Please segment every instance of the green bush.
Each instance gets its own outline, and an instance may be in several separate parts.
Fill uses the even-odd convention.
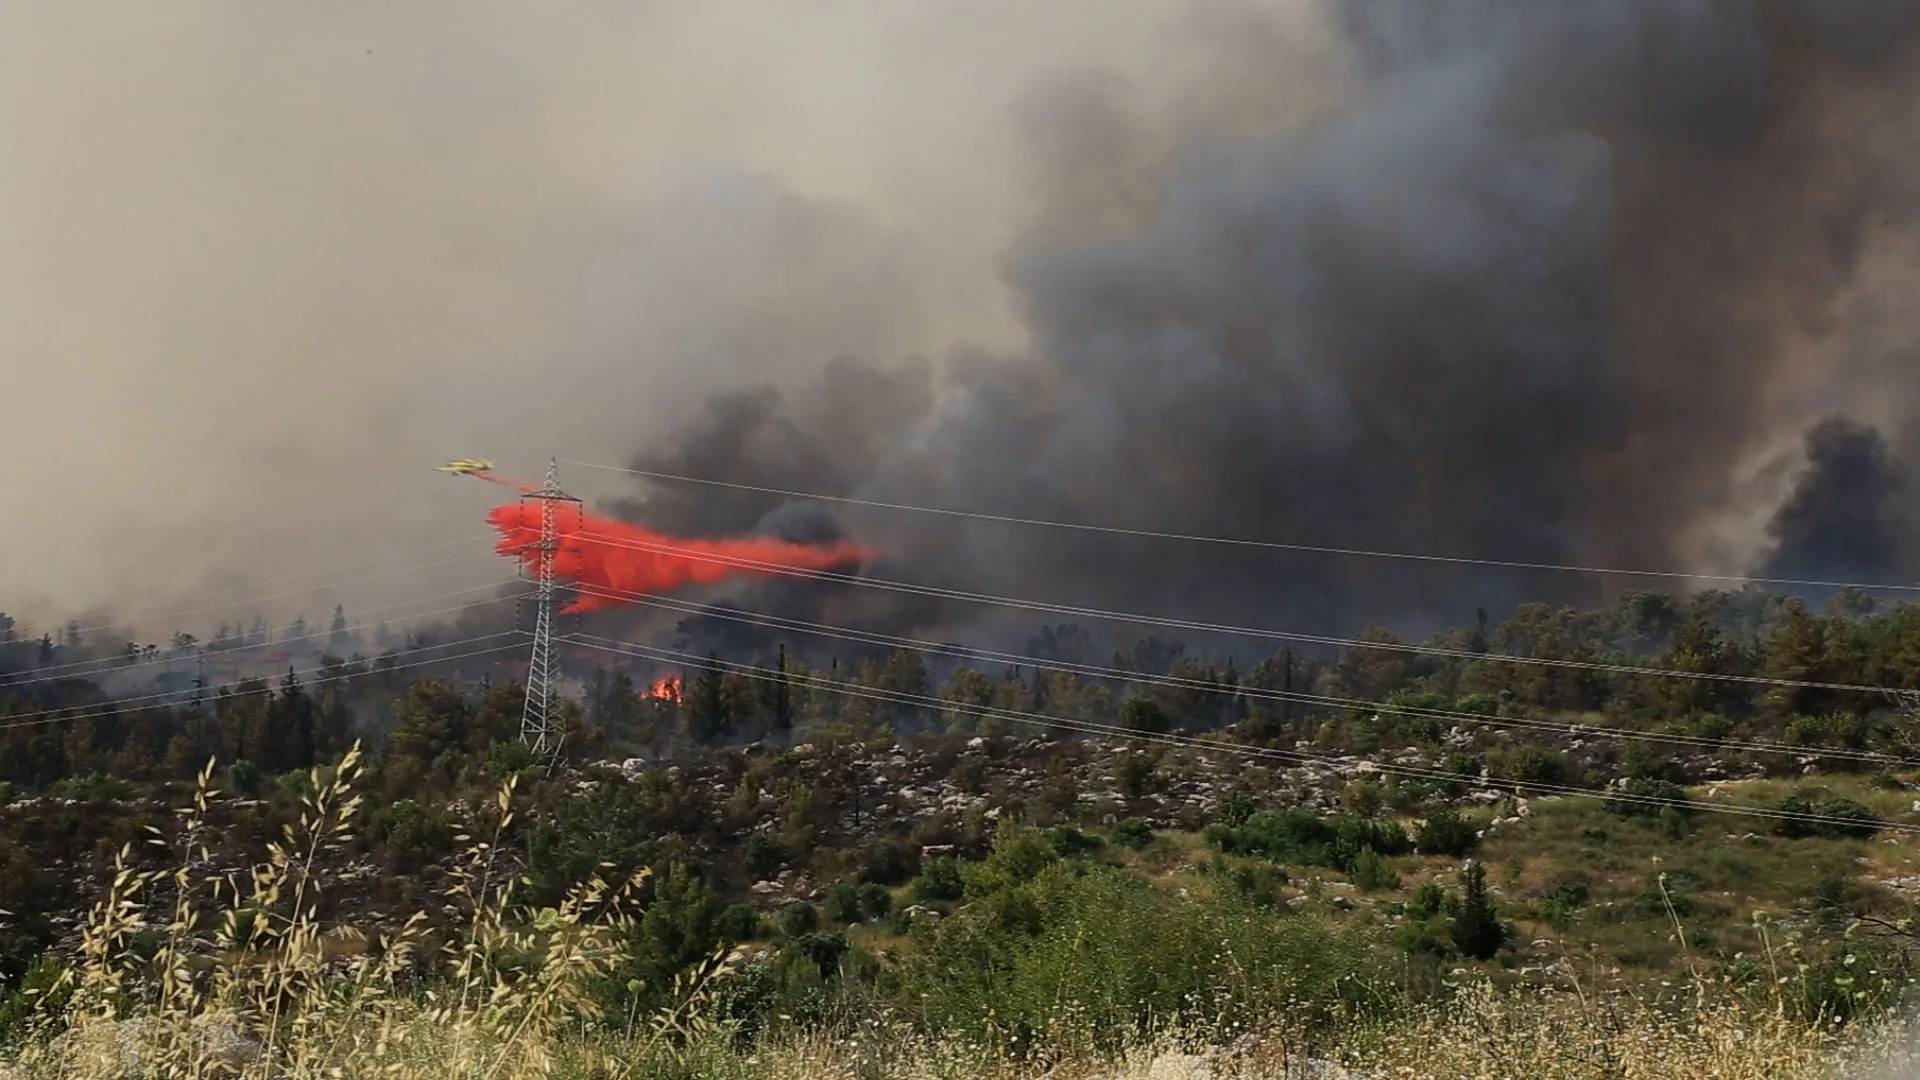
[[[1535,907],[1536,913],[1541,920],[1560,930],[1564,930],[1570,926],[1575,912],[1587,903],[1590,897],[1590,887],[1584,877],[1576,875],[1558,880],[1552,890]]]
[[[924,863],[921,874],[912,882],[911,891],[915,900],[924,903],[952,902],[960,900],[964,894],[964,883],[957,860],[950,858],[935,858]]]
[[[819,927],[818,913],[813,905],[803,900],[797,900],[787,904],[781,909],[780,922],[782,931],[787,937],[796,939],[816,931]]]
[[[1659,817],[1665,809],[1684,813],[1688,808],[1682,805],[1687,798],[1684,788],[1666,780],[1646,778],[1634,778],[1626,781],[1614,795],[1610,795],[1603,804],[1607,811],[1622,817]]]
[[[1103,842],[1097,837],[1086,834],[1072,824],[1061,824],[1049,829],[1046,834],[1048,842],[1062,858],[1073,858],[1088,855],[1099,850]]]
[[[1358,888],[1365,891],[1376,891],[1398,887],[1399,880],[1393,869],[1391,860],[1373,849],[1363,847],[1355,857],[1350,872],[1352,883]]]
[[[1017,825],[1010,820],[1002,820],[997,827],[993,847],[987,858],[964,874],[967,895],[993,891],[1007,884],[1018,884],[1030,880],[1058,859],[1056,852],[1037,830]]]
[[[859,911],[868,919],[883,919],[891,913],[893,906],[893,894],[886,886],[875,883],[868,883],[860,886],[858,891]]]
[[[1361,817],[1374,817],[1384,805],[1385,792],[1378,783],[1365,779],[1353,779],[1342,788],[1341,802],[1348,812]]]
[[[849,925],[885,917],[892,909],[892,894],[885,886],[872,883],[862,885],[842,884],[831,887],[823,897],[822,905],[829,919],[834,922]]]
[[[1109,834],[1110,841],[1119,846],[1135,850],[1143,849],[1154,839],[1154,833],[1144,820],[1136,817],[1130,817],[1121,820],[1114,825]]]
[[[260,781],[259,772],[249,760],[240,759],[231,763],[226,770],[228,787],[235,792],[249,796],[258,794]]]
[[[723,910],[715,924],[716,933],[724,941],[738,943],[756,940],[760,935],[760,917],[758,912],[751,904],[735,903]]]
[[[822,981],[831,981],[838,976],[842,959],[849,952],[849,943],[844,933],[811,931],[797,936],[788,946],[788,953],[803,959],[813,965]]]
[[[1620,757],[1620,768],[1627,777],[1637,779],[1663,780],[1677,783],[1681,778],[1680,764],[1670,756],[1662,754],[1652,746],[1643,742],[1634,742],[1622,749]]]
[[[1278,904],[1281,900],[1280,889],[1289,882],[1289,877],[1283,869],[1271,865],[1243,864],[1232,869],[1227,877],[1236,892],[1258,906],[1269,907]]]
[[[1441,956],[1446,955],[1452,950],[1444,935],[1431,922],[1420,920],[1408,920],[1397,927],[1394,933],[1394,945],[1409,954]]]
[[[1432,691],[1402,689],[1394,691],[1388,696],[1386,704],[1391,708],[1430,711],[1447,711],[1452,703],[1446,695]]]
[[[1146,794],[1152,786],[1159,763],[1158,755],[1128,749],[1117,755],[1115,763],[1115,774],[1123,793],[1130,798],[1137,798]]]
[[[1171,720],[1164,708],[1150,698],[1129,694],[1123,702],[1119,714],[1121,726],[1130,731],[1146,734],[1161,735],[1171,731]]]
[[[707,887],[684,863],[674,863],[651,881],[651,896],[640,916],[629,924],[626,943],[627,958],[608,974],[606,996],[623,1007],[640,1003],[658,1005],[669,997],[677,975],[710,956],[727,938],[721,929],[724,922],[741,916],[727,916]],[[521,962],[537,966],[537,958],[528,956]]]
[[[1499,709],[1499,699],[1495,695],[1483,693],[1472,693],[1460,697],[1453,703],[1453,711],[1486,716],[1497,716]]]
[[[1444,888],[1434,882],[1423,882],[1414,889],[1405,906],[1406,913],[1409,918],[1419,920],[1428,919],[1440,913],[1446,906],[1447,897]]]
[[[895,839],[875,839],[860,848],[860,868],[858,877],[859,883],[889,886],[905,884],[919,872],[919,850],[907,841]]]
[[[493,742],[489,747],[486,759],[486,772],[498,781],[514,776],[536,764],[531,748],[519,739],[503,739]]]
[[[1846,714],[1830,714],[1817,717],[1797,716],[1790,720],[1785,731],[1786,741],[1793,745],[1807,747],[1836,747],[1856,750],[1864,748],[1868,732],[1867,725],[1857,717]]]
[[[766,833],[754,833],[747,841],[743,855],[742,865],[747,874],[757,880],[766,880],[772,878],[792,860],[794,854],[789,847],[778,839]]]
[[[1465,785],[1479,781],[1485,768],[1484,763],[1476,756],[1465,752],[1457,751],[1447,756],[1442,766],[1442,771],[1455,779],[1449,786],[1457,790]]]
[[[17,985],[10,989],[0,984],[0,1051],[16,1045],[31,1034],[36,1017],[57,1016],[72,996],[72,986],[62,982],[64,967],[53,955],[43,954],[29,967]]]
[[[1243,790],[1236,790],[1226,794],[1221,800],[1218,814],[1219,822],[1229,827],[1241,827],[1259,808],[1257,801],[1251,793]]]
[[[1502,757],[1498,772],[1501,777],[1524,784],[1559,785],[1567,779],[1568,767],[1564,755],[1558,751],[1542,746],[1530,744],[1516,748]]]
[[[1254,814],[1240,829],[1208,828],[1202,835],[1215,849],[1226,853],[1259,856],[1294,865],[1315,866],[1350,872],[1361,851],[1366,850],[1389,856],[1410,853],[1413,844],[1399,823],[1341,814],[1324,819],[1308,810],[1297,808],[1282,811],[1265,811]]]
[[[841,924],[856,924],[863,921],[860,895],[856,886],[849,884],[837,884],[828,889],[822,899],[822,906],[829,920]]]
[[[416,874],[435,859],[450,852],[455,831],[453,822],[445,811],[436,806],[424,806],[409,799],[402,799],[392,804],[376,817],[377,835],[381,841],[381,852],[387,872],[397,875]]]
[[[1365,937],[1251,903],[1232,889],[1199,889],[1185,899],[1127,871],[1081,863],[1054,863],[1029,883],[1009,888],[1007,907],[973,903],[944,921],[899,970],[901,1000],[915,1003],[918,1020],[1017,1054],[1031,1048],[1042,1031],[1054,1049],[1119,1048],[1150,1032],[1177,1029],[1195,1037],[1226,1033],[1285,1014],[1298,1031],[1309,1032],[1346,1009],[1362,1015],[1383,1006],[1351,973],[1371,969]],[[1021,906],[1032,918],[1010,924],[1001,913]]]
[[[1777,809],[1802,817],[1779,819],[1775,827],[1778,834],[1789,838],[1836,837],[1870,838],[1883,828],[1883,824],[1865,805],[1841,797],[1816,800],[1800,795],[1792,795],[1777,803]],[[1807,820],[1808,816],[1822,820]]]
[[[1416,847],[1421,854],[1455,857],[1463,857],[1477,848],[1480,841],[1478,831],[1453,808],[1439,808],[1429,814],[1419,828],[1416,839]]]

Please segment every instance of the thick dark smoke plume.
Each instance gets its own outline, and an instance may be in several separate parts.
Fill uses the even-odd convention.
[[[1767,576],[1804,579],[1910,581],[1917,563],[1913,491],[1907,470],[1893,457],[1885,438],[1876,430],[1836,417],[1819,423],[1807,436],[1808,465],[1787,502],[1780,507],[1769,526],[1769,535],[1778,543],[1766,565]]]
[[[1167,93],[1103,72],[1061,72],[1019,109],[1033,216],[1005,267],[1031,342],[1013,355],[958,348],[934,367],[844,360],[816,383],[723,395],[677,444],[650,440],[638,468],[1037,518],[1491,559],[1870,577],[1911,571],[1905,514],[1912,494],[1874,429],[1817,422],[1838,411],[1896,430],[1912,422],[1920,392],[1887,352],[1914,346],[1920,319],[1885,298],[1912,293],[1920,155],[1920,17],[1913,6],[1855,0],[1619,0],[1598,4],[1471,0],[1340,0],[1328,7],[1344,57],[1311,80],[1285,78],[1303,53],[1297,30],[1235,9],[1203,12],[1209,77]],[[846,528],[894,553],[868,574],[1111,608],[1343,632],[1375,619],[1415,632],[1530,599],[1592,601],[1606,585],[1563,575],[1253,552],[838,509]],[[1030,628],[1041,617],[835,587],[771,582],[734,593],[742,603],[927,633],[968,623]],[[652,484],[619,511],[659,528],[711,531],[760,526],[781,500]],[[1790,495],[1752,479],[1798,454],[1804,432],[1812,469]]]

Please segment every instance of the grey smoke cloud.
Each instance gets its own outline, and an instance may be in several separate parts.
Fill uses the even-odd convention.
[[[1016,223],[1002,113],[1031,79],[1064,63],[1149,72],[1163,7],[1149,0],[1070,0],[1054,4],[657,2],[259,4],[190,0],[145,8],[82,0],[0,8],[0,428],[9,440],[0,483],[15,511],[0,572],[0,608],[46,623],[82,609],[200,609],[202,591],[252,584],[277,593],[287,577],[486,531],[481,516],[498,493],[429,472],[440,460],[478,454],[531,473],[551,454],[615,461],[723,391],[812,380],[836,357],[932,355],[959,339],[1008,344],[1019,337],[993,262]],[[278,620],[483,583],[510,573],[484,555],[463,565],[266,605]],[[240,608],[179,619],[199,633]]]
[[[1916,500],[1910,477],[1879,431],[1838,416],[1820,421],[1807,435],[1807,464],[1788,500],[1778,509],[1768,529],[1776,544],[1766,564],[1766,575],[1801,579],[1911,581],[1917,561],[1913,544]]]
[[[1873,431],[1813,426],[1837,411],[1898,431],[1914,419],[1915,393],[1903,371],[1920,324],[1887,298],[1911,287],[1920,158],[1898,135],[1916,119],[1920,24],[1871,5],[1638,1],[1602,5],[1349,0],[1320,7],[1344,44],[1308,109],[1260,114],[1242,98],[1149,88],[1116,73],[1068,73],[1041,86],[1018,110],[1035,213],[1007,265],[1030,348],[956,358],[920,418],[883,417],[891,447],[860,483],[820,469],[822,482],[860,495],[1126,526],[1487,558],[1729,572],[1794,565],[1850,577],[1897,572],[1895,462],[1872,446]],[[1554,576],[1284,556],[850,514],[862,535],[892,537],[918,580],[1075,603],[1330,630],[1378,619],[1416,630],[1529,599],[1596,600],[1595,584]],[[967,608],[919,604],[898,620],[925,629],[973,617]],[[729,479],[777,475],[771,461],[728,463]],[[1242,34],[1243,50],[1296,39]]]
[[[1767,562],[1814,423],[1840,413],[1889,433],[1899,458],[1913,410],[1915,198],[1916,21],[1881,3],[1634,1],[1597,5],[1351,0],[881,4],[358,4],[269,8],[196,0],[128,19],[83,2],[0,12],[0,343],[15,381],[0,417],[16,444],[57,451],[8,457],[1,485],[25,505],[57,504],[67,524],[58,539],[17,533],[0,581],[9,611],[165,598],[475,533],[492,494],[427,472],[438,458],[480,453],[528,472],[551,454],[741,481],[1108,524],[1484,557],[1738,571]],[[1378,618],[1416,629],[1532,598],[1585,599],[1588,582],[1203,549],[838,510],[839,525],[891,552],[871,573],[1069,602],[1326,629]],[[568,475],[569,485],[628,517],[679,532],[790,527],[777,500]],[[989,621],[980,610],[791,582],[751,582],[727,594],[789,613],[927,631]],[[419,593],[489,580],[503,569],[485,559],[409,582]],[[997,615],[1023,641],[1032,617]]]

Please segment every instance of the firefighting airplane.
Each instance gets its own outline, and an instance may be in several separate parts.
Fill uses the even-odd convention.
[[[462,459],[454,461],[442,466],[437,467],[437,471],[447,472],[451,474],[464,475],[491,471],[495,467],[491,461],[484,459]]]

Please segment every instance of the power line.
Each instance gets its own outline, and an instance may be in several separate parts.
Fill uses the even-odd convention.
[[[1225,545],[1245,548],[1353,557],[1555,572],[1681,580],[1720,581],[1796,587],[1920,592],[1920,584],[1832,581],[1638,569],[1449,556],[1203,535],[1024,517],[840,496],[563,459],[564,463],[652,479],[878,509],[918,513],[999,523],[1159,540]]]
[[[155,614],[157,606],[132,611],[101,622],[86,624],[72,623],[68,628],[84,632],[112,628],[125,620],[156,621],[174,619],[249,604],[255,604],[339,588],[368,581],[478,558],[487,552],[465,555],[406,568],[315,585],[308,588],[261,597],[245,598],[198,608]],[[380,563],[459,545],[495,539],[490,533],[465,537],[372,559],[344,564],[278,580],[287,581]],[[269,582],[189,595],[198,598],[215,597],[269,587]]]
[[[1601,735],[1624,740],[1783,755],[1827,757],[1886,765],[1909,765],[1917,763],[1894,755],[1844,749],[1827,749],[1758,741],[1718,740],[1681,734],[1662,734],[1588,724],[1566,724],[1529,718],[1500,717],[1460,711],[1396,705],[1359,699],[1238,685],[1231,687],[1197,679],[1058,661],[1042,661],[1029,656],[857,630],[801,620],[711,608],[686,602],[586,589],[589,595],[658,609],[792,630],[840,640],[915,649],[964,659],[974,657],[1136,683],[1243,696],[1258,699],[1401,714],[1505,728],[1544,731],[1568,735]]]
[[[1207,622],[1044,602],[802,568],[669,546],[633,542],[583,531],[572,538],[585,542],[726,564],[758,572],[806,578],[922,596],[1055,614],[1258,639],[1277,640],[1455,658],[1472,661],[1509,663],[1622,674],[1836,691],[1882,694],[1905,692],[1903,687],[1838,683],[1707,672],[1694,672],[1553,658],[1525,657],[1398,642],[1381,642]]]
[[[48,710],[48,715],[38,720],[0,724],[0,730],[40,725],[68,720],[89,720],[120,713],[124,707],[143,702],[154,702],[142,708],[158,708],[178,704],[163,699],[189,697],[202,693],[203,688],[188,687],[181,690],[160,692],[132,697],[113,699],[93,705],[78,707],[86,711],[69,712],[63,709]],[[348,678],[435,663],[442,663],[472,655],[519,647],[518,642],[475,653],[417,661],[413,663],[382,665],[376,657],[366,670],[356,672],[349,670],[331,678],[324,676],[330,667],[323,665],[302,671],[289,668],[289,672],[296,676],[321,676],[310,681],[315,685],[336,678]],[[516,628],[437,644],[418,646],[413,651],[433,651],[512,635],[525,636],[526,632]],[[343,661],[342,667],[350,668],[354,665]]]
[[[0,688],[8,688],[115,673],[177,662],[182,658],[174,656],[125,663],[122,656],[104,657],[33,669],[33,677],[16,679],[0,673]],[[359,610],[358,614],[372,614],[436,600],[500,588],[498,581],[487,584]],[[499,597],[492,600],[477,601],[403,616],[416,619],[465,609],[516,597]],[[330,629],[309,634],[278,638],[273,644],[284,644],[332,636]],[[74,671],[80,667],[94,667],[88,671]],[[47,674],[51,672],[65,672],[65,674]]]
[[[1254,757],[1333,765],[1339,763],[1323,755],[1210,741],[1184,736],[1136,732],[1118,727],[987,706],[963,705],[935,697],[830,684],[816,677],[802,678],[803,684],[828,692],[891,703],[947,709],[958,707],[982,717],[993,716],[1037,726]],[[1671,806],[1705,812],[1829,824],[1855,824],[1829,816],[1755,807],[1722,806],[1685,800],[1671,800],[1622,792],[1602,793],[1570,786],[1518,781],[1501,781],[1502,786],[1548,794],[1661,807]],[[589,648],[644,659],[704,662],[704,658],[684,652],[577,635],[573,639]],[[1437,770],[1373,763],[1374,770],[1391,775],[1459,782],[1468,778]],[[1920,825],[1884,821],[1876,823],[1889,831],[1920,834]],[[783,677],[769,673],[735,670],[742,677],[765,680]]]

